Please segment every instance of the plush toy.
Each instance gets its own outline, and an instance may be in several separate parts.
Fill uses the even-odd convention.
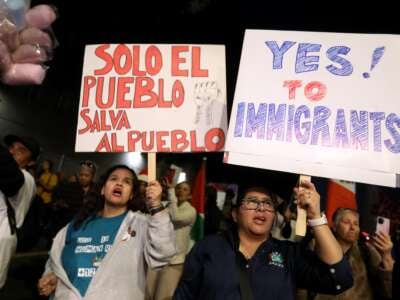
[[[23,7],[25,4],[24,0],[0,0],[0,81],[6,84],[12,85],[35,84],[41,84],[45,78],[47,67],[43,64],[50,59],[55,43],[51,35],[51,25],[55,20],[57,16],[55,11],[50,5],[38,5],[29,9]]]

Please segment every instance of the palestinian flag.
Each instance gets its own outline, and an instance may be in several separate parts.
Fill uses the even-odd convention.
[[[204,236],[204,218],[205,204],[206,198],[205,200],[206,177],[206,158],[203,158],[203,160],[194,182],[192,190],[192,206],[196,209],[197,213],[196,221],[192,228],[191,233],[191,238],[194,244],[197,240],[201,240]]]

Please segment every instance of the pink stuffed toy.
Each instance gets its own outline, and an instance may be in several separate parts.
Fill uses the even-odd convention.
[[[24,17],[20,25],[14,20],[11,14],[4,5],[0,6],[0,81],[6,84],[12,85],[35,84],[41,84],[45,78],[47,67],[43,64],[50,59],[54,43],[50,36],[45,30],[50,28],[51,25],[57,17],[54,9],[48,5],[38,5],[29,9],[24,13]],[[4,2],[10,2],[19,0],[2,0]]]

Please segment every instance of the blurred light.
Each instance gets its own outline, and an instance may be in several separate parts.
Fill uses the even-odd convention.
[[[139,152],[130,152],[125,154],[125,160],[126,164],[132,168],[137,172],[140,172],[143,168],[145,164],[144,159],[141,153]]]
[[[185,172],[181,172],[179,175],[177,182],[177,184],[182,182],[186,181],[186,174]]]

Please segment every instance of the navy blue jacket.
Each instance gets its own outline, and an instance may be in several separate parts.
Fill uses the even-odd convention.
[[[296,288],[306,288],[323,293],[338,294],[351,287],[353,283],[350,265],[345,258],[335,265],[327,265],[322,262],[310,251],[305,250],[297,243],[276,240],[271,238],[262,244],[251,259],[247,261],[238,250],[238,241],[237,234],[229,234],[209,236],[196,244],[186,258],[182,277],[173,297],[174,300],[189,300],[193,299],[210,300],[240,300],[240,292],[239,273],[236,263],[236,254],[242,257],[241,261],[247,269],[254,300],[269,299],[295,299]]]

